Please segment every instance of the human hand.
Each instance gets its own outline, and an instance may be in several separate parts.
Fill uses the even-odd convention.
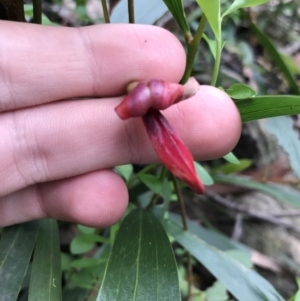
[[[120,177],[109,169],[113,166],[130,163],[146,164],[159,161],[139,118],[121,121],[113,109],[121,101],[127,84],[132,81],[156,78],[177,83],[183,74],[185,63],[185,56],[182,46],[172,34],[158,27],[138,25],[104,25],[76,28],[51,27],[2,21],[0,35],[0,89],[1,93],[0,104],[0,227],[35,219],[47,217],[70,221],[95,227],[104,227],[112,224],[122,217],[127,205],[128,195],[126,186]],[[223,92],[213,87],[202,86],[196,96],[164,111],[166,117],[194,155],[195,159],[202,160],[217,158],[229,152],[235,145],[240,135],[241,125],[239,113],[230,98]]]

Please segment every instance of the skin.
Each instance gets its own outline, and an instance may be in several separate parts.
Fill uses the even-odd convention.
[[[0,116],[0,227],[46,217],[70,221],[94,227],[103,227],[113,224],[121,218],[127,206],[128,194],[126,186],[121,178],[111,170],[113,166],[130,163],[144,164],[159,162],[139,118],[121,121],[114,111],[114,107],[121,101],[128,83],[132,81],[159,79],[177,83],[183,74],[185,65],[185,53],[180,43],[172,34],[158,27],[139,25],[103,25],[80,28],[58,28],[2,21],[0,35]],[[217,158],[229,152],[237,143],[241,129],[240,117],[234,104],[226,94],[214,87],[202,86],[196,96],[164,111],[165,116],[184,141],[197,160],[204,160]]]

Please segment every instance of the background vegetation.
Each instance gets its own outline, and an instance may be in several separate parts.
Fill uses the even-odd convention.
[[[197,163],[197,171],[207,188],[207,194],[197,197],[182,183],[176,182],[160,165],[138,166],[129,165],[114,167],[126,181],[130,195],[130,204],[122,221],[106,229],[95,229],[69,223],[50,220],[36,221],[8,227],[2,230],[0,244],[0,301],[47,300],[81,301],[104,300],[168,300],[221,301],[300,300],[298,289],[300,273],[300,192],[299,127],[300,99],[299,95],[300,65],[300,10],[298,1],[241,1],[200,1],[134,0],[135,22],[162,26],[174,33],[186,48],[190,64],[187,69],[200,83],[220,86],[234,99],[244,122],[242,137],[234,152],[215,161]],[[100,0],[55,0],[26,2],[21,8],[9,5],[9,1],[0,0],[0,18],[24,21],[22,7],[28,21],[53,26],[83,26],[106,22]],[[133,11],[128,15],[128,1],[109,1],[108,5],[111,22],[133,22]],[[261,118],[279,117],[256,121]],[[293,113],[293,117],[282,117]]]

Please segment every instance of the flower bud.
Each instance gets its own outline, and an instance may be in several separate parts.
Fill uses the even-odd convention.
[[[203,194],[205,190],[203,185],[198,176],[195,167],[193,158],[190,152],[162,114],[157,109],[149,109],[147,113],[142,118],[149,137],[157,154],[160,159],[170,172],[188,184],[196,193]]]
[[[197,92],[199,88],[199,84],[194,78],[190,78],[188,82],[184,86],[179,84],[173,83],[165,82],[161,80],[152,80],[148,82],[142,82],[135,84],[133,89],[115,109],[116,112],[120,118],[124,120],[133,117],[140,117],[144,115],[150,108],[154,108],[158,110],[163,110],[180,101],[191,97]]]

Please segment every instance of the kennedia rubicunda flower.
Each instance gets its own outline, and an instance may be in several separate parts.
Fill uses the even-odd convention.
[[[197,174],[194,163],[193,157],[181,139],[170,125],[165,117],[159,112],[180,101],[188,98],[195,94],[200,86],[194,78],[190,78],[186,85],[165,82],[160,80],[152,80],[148,82],[141,82],[134,85],[128,95],[115,109],[119,117],[124,120],[133,117],[142,117],[147,133],[158,156],[165,166],[176,176],[185,182],[197,193],[204,193],[204,187]]]

